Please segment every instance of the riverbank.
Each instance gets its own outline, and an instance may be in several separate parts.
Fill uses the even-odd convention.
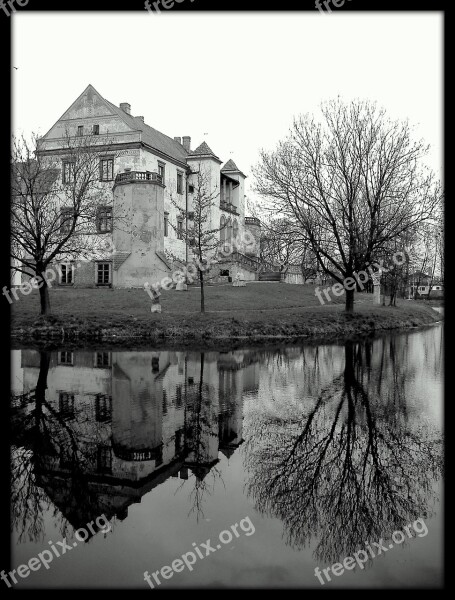
[[[185,292],[167,291],[161,295],[162,313],[150,313],[150,297],[142,290],[80,289],[51,289],[52,316],[44,317],[38,316],[39,306],[38,292],[22,297],[12,305],[12,340],[14,344],[23,343],[81,346],[103,343],[115,345],[129,343],[158,346],[169,345],[201,345],[209,347],[229,346],[236,342],[245,345],[284,341],[291,342],[302,340],[327,341],[374,334],[384,331],[424,326],[441,320],[441,315],[420,301],[398,300],[398,307],[374,306],[371,294],[356,294],[354,314],[344,313],[343,297],[322,306],[316,297],[312,286],[295,286],[286,284],[257,282],[240,289],[232,286],[213,286],[206,289],[206,314],[198,313],[200,293],[196,287]]]

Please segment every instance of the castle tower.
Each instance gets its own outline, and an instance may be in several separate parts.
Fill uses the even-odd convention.
[[[245,226],[245,230],[251,233],[255,240],[255,246],[251,252],[246,252],[247,255],[254,257],[258,257],[260,253],[261,224],[258,218],[254,217],[245,217],[244,220]]]
[[[114,252],[113,257],[113,287],[143,287],[144,283],[155,284],[170,274],[171,265],[164,254],[164,186],[161,176],[157,173],[132,171],[127,171],[117,175],[113,190],[113,216],[114,220],[113,237]]]

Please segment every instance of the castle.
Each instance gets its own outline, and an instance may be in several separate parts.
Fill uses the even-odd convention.
[[[145,123],[143,116],[132,116],[130,103],[121,103],[119,108],[101,96],[91,84],[84,91],[39,141],[39,153],[60,162],[62,182],[71,182],[71,166],[65,158],[64,141],[66,137],[89,139],[91,145],[99,146],[99,180],[111,201],[100,207],[96,219],[96,234],[108,242],[109,250],[83,262],[63,261],[59,266],[59,284],[84,287],[108,286],[113,287],[142,287],[145,282],[158,281],[172,273],[175,257],[183,263],[191,259],[191,252],[185,240],[186,217],[190,219],[198,172],[204,171],[213,200],[207,227],[219,230],[220,245],[228,244],[234,239],[240,239],[247,230],[259,241],[260,233],[260,221],[253,217],[245,217],[245,175],[231,158],[224,164],[205,142],[192,150],[190,136],[168,137]],[[242,279],[257,279],[258,242],[247,255],[235,251],[215,270],[215,280],[233,280],[239,273]],[[128,223],[118,227],[116,216],[120,212],[127,217]]]

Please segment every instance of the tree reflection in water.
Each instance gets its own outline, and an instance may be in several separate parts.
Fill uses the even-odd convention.
[[[436,496],[434,486],[442,471],[442,440],[439,430],[424,420],[419,407],[410,401],[410,387],[419,381],[419,363],[412,354],[408,335],[370,341],[313,347],[289,347],[259,352],[193,353],[114,352],[103,368],[93,370],[93,353],[80,352],[71,368],[53,363],[53,355],[44,351],[25,360],[30,392],[13,398],[12,523],[20,539],[37,540],[44,532],[43,514],[51,510],[63,536],[104,514],[110,520],[125,519],[129,506],[171,477],[183,480],[177,491],[189,490],[189,515],[204,516],[204,502],[210,497],[221,475],[219,452],[228,458],[242,446],[247,490],[260,513],[281,519],[287,543],[297,548],[315,544],[315,560],[332,563],[414,521],[431,514]],[[424,346],[422,368],[437,380],[440,376],[436,347]],[[243,422],[243,401],[249,407]],[[69,407],[65,404],[68,395],[72,400]]]
[[[324,387],[309,409],[303,397],[299,411],[294,405],[292,418],[288,412],[284,420],[275,412],[258,419],[256,414],[248,421],[246,440],[243,450],[248,476],[246,488],[261,513],[282,520],[287,543],[299,549],[315,541],[314,559],[320,562],[334,562],[365,546],[366,541],[375,541],[384,538],[417,518],[429,516],[435,497],[432,483],[440,477],[442,469],[442,440],[440,432],[424,422],[417,423],[409,416],[405,396],[406,382],[413,376],[408,370],[413,362],[408,360],[406,342],[397,344],[395,338],[378,340],[375,349],[376,365],[372,366],[373,342],[356,343],[348,342],[344,345],[345,370]]]

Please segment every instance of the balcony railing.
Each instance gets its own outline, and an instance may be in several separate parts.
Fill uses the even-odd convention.
[[[127,449],[115,446],[113,448],[115,456],[122,460],[135,462],[152,460],[157,458],[159,455],[159,448],[135,450],[136,449]]]
[[[162,184],[163,182],[163,177],[159,173],[146,171],[145,172],[133,171],[127,171],[123,173],[120,173],[116,176],[115,183],[135,181],[155,181]]]
[[[260,221],[258,218],[254,217],[245,217],[244,220],[246,225],[255,225],[260,226]]]
[[[231,203],[230,202],[220,201],[220,207],[221,209],[236,215],[239,215],[238,211],[237,213],[237,208]]]

